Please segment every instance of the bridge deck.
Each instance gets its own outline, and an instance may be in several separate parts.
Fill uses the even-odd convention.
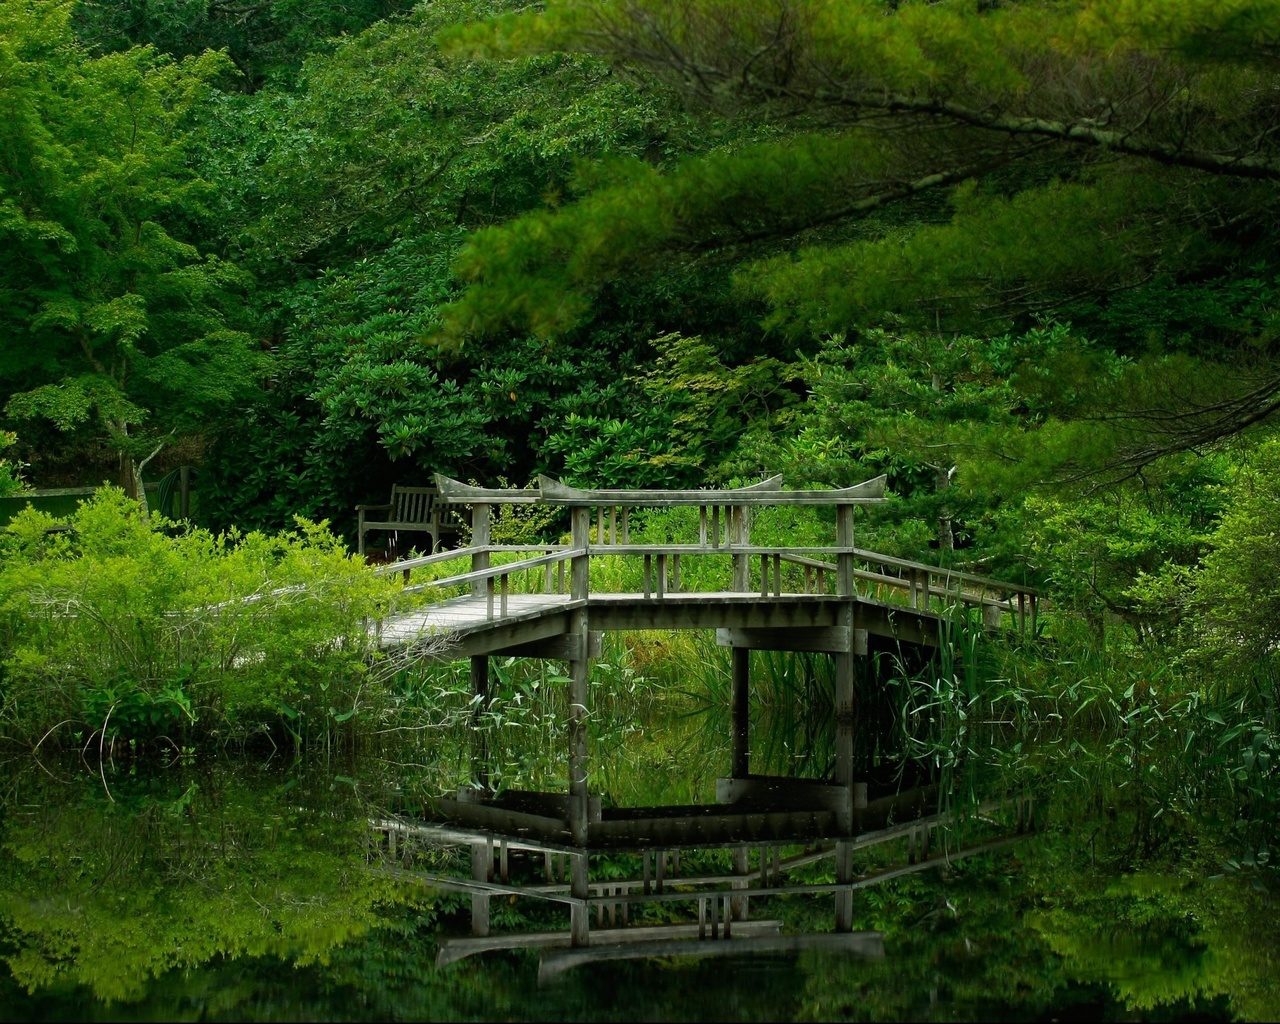
[[[810,594],[761,595],[737,592],[672,593],[661,597],[639,593],[592,593],[585,601],[561,594],[509,594],[504,615],[500,603],[483,596],[462,596],[384,620],[380,627],[380,643],[385,649],[412,643],[428,635],[445,640],[437,656],[452,658],[495,653],[570,633],[569,613],[585,606],[592,631],[703,629],[718,629],[725,645],[807,650],[847,650],[850,642],[841,612],[852,604],[854,628],[901,643],[936,646],[943,618],[938,614],[865,598]]]

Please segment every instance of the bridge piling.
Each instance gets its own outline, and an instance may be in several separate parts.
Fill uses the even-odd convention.
[[[472,720],[472,785],[487,791],[490,785],[489,768],[489,751],[487,739],[487,730],[479,720],[488,711],[490,702],[489,683],[490,660],[488,655],[478,655],[470,657],[470,684],[473,701]]]
[[[750,648],[735,646],[731,648],[732,684],[732,755],[731,776],[735,778],[746,778],[750,773],[750,712],[749,703],[750,681]]]

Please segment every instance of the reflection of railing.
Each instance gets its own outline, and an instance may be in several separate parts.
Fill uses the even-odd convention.
[[[436,477],[442,501],[472,506],[472,544],[467,547],[397,562],[374,570],[381,575],[403,572],[408,584],[411,571],[462,558],[470,558],[470,570],[406,587],[412,591],[470,585],[472,596],[485,596],[487,619],[508,615],[512,575],[544,567],[544,592],[579,601],[591,597],[591,559],[603,557],[641,558],[640,592],[646,600],[684,593],[691,558],[724,557],[731,559],[730,594],[758,593],[761,598],[826,596],[864,597],[904,604],[915,610],[948,612],[956,606],[980,607],[986,627],[997,627],[1004,613],[1012,614],[1019,629],[1036,628],[1037,596],[1035,589],[982,576],[877,553],[854,546],[853,513],[855,506],[883,502],[884,477],[841,490],[781,491],[778,477],[744,488],[714,491],[581,491],[544,477],[536,491],[471,487],[445,477]],[[750,539],[752,511],[759,506],[824,505],[837,508],[836,544],[823,546],[754,546]],[[492,507],[530,502],[564,506],[570,510],[571,539],[568,545],[503,545],[490,543]],[[697,543],[631,543],[631,512],[635,508],[671,508],[682,506],[698,507]],[[493,555],[528,555],[495,566]]]
[[[621,846],[611,851],[641,856],[641,874],[616,874],[621,866],[615,862],[608,878],[589,879],[587,851],[523,830],[517,834],[391,817],[370,820],[373,830],[386,836],[385,858],[409,868],[417,845],[429,850],[458,845],[470,846],[472,878],[438,872],[381,868],[394,877],[440,890],[468,893],[472,896],[473,937],[442,940],[436,966],[488,951],[518,948],[544,949],[540,977],[585,962],[649,956],[716,955],[754,951],[781,952],[814,947],[883,956],[878,933],[852,933],[850,915],[841,913],[855,891],[1004,848],[1036,830],[1035,802],[1029,795],[981,802],[967,814],[966,843],[960,846],[957,809],[920,814],[923,799],[937,797],[932,787],[882,797],[865,806],[883,811],[869,830],[832,843],[829,830],[816,821],[789,843],[729,843],[731,872],[680,873],[681,853],[711,848],[693,825],[679,844],[668,849]],[[782,936],[778,919],[751,919],[751,907],[770,897],[836,896],[836,933]],[[546,931],[489,935],[489,900],[513,900],[519,897],[548,901],[571,911],[571,932]],[[632,911],[653,904],[686,905],[697,914],[694,922],[632,925]],[[897,858],[878,853],[880,864],[856,875],[851,868],[854,853],[906,840]],[[833,859],[837,881],[786,878],[791,872]],[[971,833],[978,822],[998,833],[981,838]],[[741,825],[750,830],[750,815],[766,813],[762,806],[744,814]],[[802,848],[798,856],[782,857],[783,845]],[[720,943],[695,940],[735,939],[734,951]],[[575,946],[573,954],[551,952]]]

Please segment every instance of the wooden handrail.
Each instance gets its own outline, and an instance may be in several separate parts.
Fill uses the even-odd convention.
[[[755,484],[733,489],[638,490],[589,490],[574,488],[546,476],[539,477],[541,501],[547,504],[570,506],[617,506],[640,507],[706,506],[878,504],[886,501],[884,494],[887,478],[883,475],[850,487],[818,490],[788,490],[780,488],[781,474]]]
[[[925,563],[920,563],[854,547],[851,552],[855,558],[888,566],[928,572],[932,574],[943,575],[953,579],[961,579],[993,589],[1038,596],[1038,591],[1031,587],[993,579],[989,577]]]
[[[502,574],[552,563],[583,555],[732,555],[779,556],[785,562],[832,573],[837,571],[836,565],[806,556],[850,554],[856,559],[876,565],[928,574],[930,578],[929,593],[941,596],[954,596],[971,604],[999,604],[1007,610],[1011,607],[1011,598],[1017,595],[1038,596],[1036,589],[979,575],[880,554],[865,549],[830,546],[796,546],[672,544],[605,544],[593,543],[582,549],[561,545],[482,545],[456,549],[379,566],[372,571],[379,576],[393,574],[474,555],[542,551],[548,554],[422,583],[406,590],[418,590],[429,586],[438,587],[493,578]],[[854,568],[854,578],[907,590],[915,585],[909,579]],[[1001,592],[1007,595],[1002,601],[994,602],[984,595],[968,593],[958,587],[937,586],[935,581],[968,585],[973,588]]]
[[[404,589],[408,592],[414,592],[430,587],[442,588],[454,585],[496,578],[529,569],[566,560],[586,554],[586,549],[560,547],[556,551],[539,557],[491,566],[448,577],[424,582]],[[500,546],[489,546],[485,549],[474,550],[502,551],[511,549]],[[546,545],[533,549],[538,550],[546,550]],[[403,567],[397,564],[397,570]]]
[[[389,575],[477,554],[490,553],[508,553],[524,551],[538,551],[549,552],[569,549],[567,545],[551,544],[532,544],[528,545],[482,545],[453,549],[377,566],[373,571],[375,575]]]
[[[603,544],[593,543],[588,546],[591,555],[728,555],[752,555],[788,553],[803,554],[837,554],[848,553],[852,550],[835,546],[775,546],[723,544],[719,546],[696,544]]]

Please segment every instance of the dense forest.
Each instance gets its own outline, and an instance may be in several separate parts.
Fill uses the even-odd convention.
[[[896,502],[874,529],[883,548],[1033,580],[1097,625],[1122,620],[1146,642],[1188,626],[1195,644],[1269,650],[1272,549],[1253,530],[1275,478],[1269,418],[1280,397],[1275,351],[1274,89],[1276,11],[1261,3],[710,4],[693,6],[557,4],[538,14],[485,3],[8,3],[4,4],[3,404],[10,466],[37,488],[117,480],[131,496],[179,463],[199,467],[203,524],[280,530],[298,514],[351,531],[353,505],[434,473],[519,484],[543,471],[580,485],[724,484],[782,471],[789,485],[842,485],[887,471]],[[1237,589],[1252,596],[1229,609],[1240,632],[1219,638],[1217,614]]]
[[[356,704],[390,717],[408,698],[355,647],[325,645],[382,608],[393,588],[354,560],[355,506],[441,473],[489,486],[522,486],[544,473],[580,487],[736,487],[780,472],[789,488],[843,487],[887,473],[890,500],[858,521],[862,547],[1039,588],[1043,614],[1035,640],[983,654],[982,669],[1022,731],[1005,767],[1057,779],[1074,770],[1131,816],[1124,863],[1181,853],[1270,891],[1278,826],[1276,656],[1280,630],[1280,0],[426,0],[0,0],[0,493],[112,483],[63,530],[42,512],[18,514],[0,542],[0,734],[29,747],[71,720],[87,735],[134,693],[134,738],[204,724],[202,739],[286,734],[298,743],[359,727]],[[216,625],[173,655],[162,615],[261,588],[324,584],[332,605]],[[120,645],[46,614],[54,590],[143,637]],[[146,489],[182,466],[195,474],[192,520],[182,526],[170,493]],[[567,524],[538,517],[498,525],[515,541],[559,534]],[[271,652],[246,683],[235,652],[254,644]],[[1034,755],[1030,738],[1067,720],[1075,731]],[[101,587],[106,577],[133,581],[132,597]],[[971,696],[947,691],[960,720]]]

